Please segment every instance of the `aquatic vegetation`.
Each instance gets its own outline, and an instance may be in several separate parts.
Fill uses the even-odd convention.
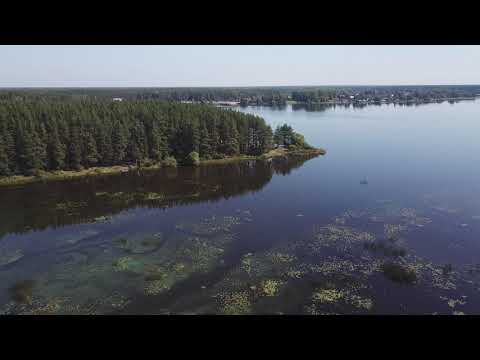
[[[381,269],[385,276],[389,279],[395,282],[408,284],[412,284],[417,282],[417,276],[416,271],[412,269],[397,263],[387,262],[381,265]]]
[[[178,250],[177,258],[188,262],[191,267],[196,271],[206,271],[216,264],[216,261],[223,255],[224,251],[223,244],[213,243],[208,240],[197,237],[189,237],[187,243]],[[226,239],[230,240],[231,238]]]
[[[303,264],[302,267],[306,269],[308,272],[322,274],[323,276],[327,276],[341,274],[350,274],[354,272],[356,268],[353,262],[349,260],[332,257],[325,260],[320,264]]]
[[[466,304],[466,301],[460,300],[461,299],[456,300],[452,299],[449,299],[448,302],[449,307],[454,308],[457,304],[462,305]]]
[[[413,258],[408,264],[408,267],[413,270],[414,270],[417,275],[419,282],[426,286],[430,286],[437,289],[446,290],[454,290],[457,288],[457,284],[460,279],[460,274],[452,269],[452,270],[447,273],[444,272],[444,266],[436,266],[429,262],[427,262],[417,258]]]
[[[196,236],[211,236],[222,232],[226,233],[231,232],[233,226],[240,224],[241,222],[239,217],[228,216],[220,217],[213,216],[205,219],[198,223],[182,223],[176,225],[176,229],[187,233]]]
[[[258,268],[263,264],[259,263],[257,259],[254,257],[252,253],[247,253],[249,254],[244,255],[241,260],[241,268],[249,275],[257,274],[261,272],[265,269],[260,268],[260,272]]]
[[[139,268],[141,268],[143,264],[142,264],[138,261],[132,258],[133,257],[122,257],[116,260],[113,264],[114,270],[117,271],[131,271],[135,272],[139,270]]]
[[[165,261],[158,265],[151,267],[145,268],[145,280],[147,283],[144,290],[147,295],[155,295],[171,289],[178,282],[184,280],[195,273],[202,273],[210,271],[221,263],[221,258],[225,251],[224,247],[234,238],[228,234],[226,235],[218,235],[212,238],[205,238],[189,236],[183,239],[178,247],[174,249],[173,253],[167,257]]]
[[[278,293],[279,289],[279,287],[284,283],[282,282],[277,280],[269,279],[264,281],[261,284],[261,292],[266,296],[274,296]]]
[[[153,280],[155,281],[150,281],[145,288],[145,293],[148,295],[155,295],[169,289],[169,288],[165,283],[163,280]]]
[[[466,296],[461,296],[461,299],[451,299],[447,297],[443,296],[440,296],[440,299],[447,302],[447,304],[453,311],[454,309],[453,313],[455,315],[464,315],[464,313],[455,309],[458,305],[464,305],[467,303],[465,299],[468,297]]]
[[[269,251],[271,252],[255,254],[250,253],[246,254],[242,257],[239,270],[246,273],[251,278],[263,278],[272,277],[285,279],[289,277],[294,278],[300,278],[305,272],[298,268],[297,267],[297,259],[294,255],[278,251]]]
[[[217,295],[220,300],[220,312],[226,315],[234,315],[249,314],[251,311],[252,303],[251,305],[250,294],[246,291],[240,291],[236,292]]]
[[[178,282],[185,279],[195,271],[193,268],[183,263],[169,263],[162,266],[157,266],[153,269],[149,269],[145,276],[145,280],[147,283],[145,286],[144,291],[146,295],[156,295],[169,290]]]
[[[296,260],[296,257],[293,255],[284,253],[276,252],[271,252],[266,255],[273,263],[278,264],[290,263]]]
[[[327,303],[332,303],[336,302],[345,297],[345,294],[341,291],[334,289],[322,289],[313,293],[312,298],[314,302]]]
[[[311,314],[314,315],[330,313],[330,310],[337,309],[343,312],[347,311],[352,312],[359,311],[370,311],[373,307],[374,304],[372,299],[358,295],[362,287],[357,284],[352,283],[348,283],[340,288],[333,287],[333,283],[321,288],[314,291],[311,297],[312,303],[306,307],[306,311]]]
[[[406,230],[406,226],[402,225],[389,224],[385,224],[384,227],[384,233],[386,238],[390,240],[392,240],[397,239],[398,235],[402,232]]]
[[[375,236],[369,233],[358,231],[348,227],[333,225],[326,225],[328,226],[318,227],[314,230],[314,241],[309,244],[310,249],[315,252],[321,252],[323,247],[334,248],[341,251],[345,251],[355,245],[372,242],[375,240]]]
[[[75,298],[62,296],[57,296],[46,298],[36,298],[28,304],[23,304],[15,305],[11,304],[7,308],[4,313],[27,315],[71,315],[78,314],[89,315],[102,314],[121,309],[130,303],[130,299],[115,291],[107,295],[82,302],[77,302]]]
[[[113,292],[113,293],[106,297],[101,301],[100,300],[99,305],[101,305],[106,306],[104,305],[111,306],[114,310],[122,309],[132,301],[118,292]]]
[[[402,208],[400,211],[400,215],[403,219],[404,222],[408,225],[422,227],[432,222],[430,218],[418,216],[415,209],[409,208]]]
[[[371,299],[367,298],[363,298],[357,295],[351,295],[348,300],[352,305],[360,309],[371,310],[373,307],[373,302]]]
[[[24,255],[23,250],[19,249],[12,251],[7,250],[3,249],[0,248],[0,267],[15,263],[16,262],[20,260]]]
[[[286,274],[289,278],[298,279],[302,278],[306,273],[305,271],[299,270],[290,270],[286,272]]]

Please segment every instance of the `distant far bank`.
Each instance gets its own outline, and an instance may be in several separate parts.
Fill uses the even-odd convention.
[[[0,88],[0,100],[23,99],[37,99],[54,98],[58,100],[98,100],[118,102],[129,101],[159,101],[208,104],[225,107],[248,106],[282,106],[290,102],[308,104],[352,104],[356,105],[390,103],[402,104],[447,101],[472,100],[480,96],[480,85],[395,85],[391,86],[383,85],[361,85],[349,86],[279,86],[267,87],[263,86],[247,87],[140,87],[116,88]]]

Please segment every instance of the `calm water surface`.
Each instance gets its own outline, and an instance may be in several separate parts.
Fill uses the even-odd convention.
[[[7,314],[252,314],[480,314],[480,141],[480,105],[479,101],[408,106],[371,106],[363,108],[293,109],[289,106],[282,109],[251,107],[238,110],[260,115],[274,127],[285,122],[304,135],[311,144],[328,150],[325,156],[263,162],[255,161],[150,172],[27,186],[0,190],[0,313]]]

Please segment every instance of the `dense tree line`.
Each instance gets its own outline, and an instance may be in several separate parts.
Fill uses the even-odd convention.
[[[265,87],[216,87],[212,88],[204,87],[182,88],[68,88],[4,89],[0,90],[0,99],[16,99],[35,98],[40,99],[48,97],[63,100],[82,100],[89,99],[110,101],[114,98],[121,98],[126,101],[150,100],[179,102],[184,101],[199,102],[236,101],[246,105],[284,105],[288,99],[304,103],[341,102],[352,102],[360,100],[375,102],[380,102],[385,99],[401,102],[412,101],[429,101],[439,99],[470,97],[474,97],[480,94],[480,85],[451,85],[405,86],[399,85],[397,86],[287,86]]]
[[[110,166],[136,163],[143,161],[157,162],[175,159],[179,162],[197,161],[198,157],[202,159],[220,158],[242,154],[259,155],[269,150],[272,146],[272,131],[262,118],[234,111],[219,109],[211,106],[147,101],[109,102],[92,100],[62,101],[43,98],[39,100],[0,100],[0,175],[34,174],[41,170],[77,170],[94,166]]]
[[[305,141],[304,136],[294,131],[292,127],[287,124],[283,124],[283,125],[276,128],[274,133],[273,138],[275,145],[281,145],[288,148],[293,149],[311,149],[312,147]]]

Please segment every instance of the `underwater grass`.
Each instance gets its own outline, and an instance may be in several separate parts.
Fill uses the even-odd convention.
[[[381,269],[384,275],[389,279],[395,282],[405,284],[413,284],[417,282],[417,275],[415,271],[407,268],[399,264],[394,263],[390,262],[387,262],[381,265]]]

